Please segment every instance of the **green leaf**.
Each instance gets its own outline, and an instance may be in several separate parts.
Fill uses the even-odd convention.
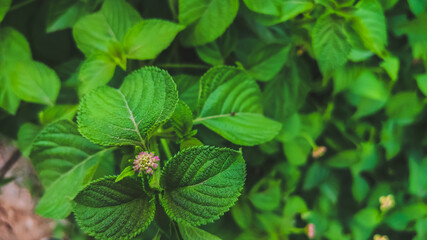
[[[0,29],[0,60],[10,60],[14,59],[25,60],[29,60],[32,58],[31,51],[29,44],[24,35],[14,29],[10,27],[5,27]]]
[[[252,222],[253,215],[252,210],[249,204],[245,201],[238,201],[231,209],[231,211],[233,218],[239,227],[243,229],[247,229],[251,226]]]
[[[356,66],[352,64],[345,64],[347,65],[335,69],[333,77],[334,89],[334,95],[346,90],[351,87],[353,83],[357,80],[362,71],[362,68],[356,65]]]
[[[120,43],[118,38],[102,13],[98,12],[93,14],[82,17],[73,27],[73,35],[76,42],[78,48],[88,57],[94,54],[100,53],[100,52],[109,54],[112,58],[115,52],[120,53]]]
[[[1,22],[9,9],[11,5],[12,0],[0,0],[0,24]]]
[[[11,76],[15,66],[13,61],[2,60],[0,54],[0,70],[1,68],[0,75],[0,107],[7,111],[9,113],[14,115],[16,112],[19,106],[20,102],[20,98],[17,96],[13,90],[11,82]],[[1,36],[1,31],[0,33],[0,38]]]
[[[117,182],[127,177],[130,177],[135,175],[135,171],[133,170],[133,166],[127,166],[120,174],[120,175],[116,177],[115,182]]]
[[[249,195],[249,199],[255,207],[261,210],[266,211],[270,211],[275,209],[280,205],[281,192],[280,190],[281,180],[264,179],[257,183],[252,189]]]
[[[418,86],[422,93],[426,96],[427,96],[427,74],[423,74],[421,75],[417,75],[416,78]]]
[[[79,94],[83,96],[84,95],[94,89],[98,87],[106,85],[110,81],[114,74],[116,66],[116,62],[108,56],[104,54],[95,54],[88,58],[84,61],[80,68],[78,77],[79,81]]]
[[[170,120],[170,122],[175,131],[175,132],[180,139],[184,138],[191,132],[193,125],[193,118],[191,110],[182,100],[180,100],[177,105],[175,110]]]
[[[244,0],[244,2],[248,8],[252,11],[259,13],[268,15],[279,16],[281,12],[280,5],[280,1],[274,0],[267,0],[263,1],[255,0]]]
[[[386,152],[386,159],[389,160],[396,156],[400,151],[401,149],[401,143],[403,139],[403,128],[402,126],[397,124],[393,119],[386,121],[383,125],[381,132],[381,144],[384,148]]]
[[[318,162],[316,162],[310,166],[305,177],[303,188],[305,190],[309,190],[317,186],[318,186],[329,176],[330,172],[328,168],[322,165]]]
[[[77,111],[78,105],[54,105],[56,106],[49,107],[39,113],[39,120],[42,125],[46,125],[60,119],[66,119],[72,121]]]
[[[221,65],[225,63],[225,61],[234,49],[237,43],[237,32],[230,28],[220,37],[214,41],[201,46],[196,46],[196,51],[199,57],[205,62],[212,65]]]
[[[251,146],[263,143],[273,139],[281,128],[281,124],[262,115],[261,94],[259,87],[253,79],[242,71],[229,67],[214,67],[207,72],[201,79],[201,90],[199,98],[199,104],[203,104],[200,115],[193,123],[203,123],[207,127],[235,144]]]
[[[144,20],[133,27],[127,32],[124,38],[123,42],[125,50],[126,56],[131,59],[145,60],[149,59],[153,59],[164,50],[169,46],[174,39],[177,34],[184,28],[184,26],[171,22],[163,20],[157,19],[150,19],[148,20]]]
[[[70,213],[73,207],[72,200],[83,187],[92,179],[93,173],[100,161],[107,157],[107,151],[100,148],[81,136],[77,130],[77,126],[71,122],[66,120],[62,120],[53,123],[45,127],[40,133],[34,141],[30,157],[38,174],[38,176],[45,190],[43,197],[40,200],[35,211],[42,216],[52,218],[59,219],[67,217]]]
[[[168,215],[172,219],[179,222],[186,222],[196,226],[210,222],[217,219],[233,206],[241,192],[246,177],[245,162],[240,152],[225,148],[219,148],[208,146],[201,146],[189,148],[181,151],[167,162],[162,172],[161,179],[161,185],[165,191],[160,200]]]
[[[379,79],[372,73],[366,70],[361,73],[356,81],[351,85],[347,98],[353,106],[357,106],[357,110],[353,117],[358,118],[363,117],[374,113],[381,109],[386,103],[388,99],[389,94],[384,83]]]
[[[49,1],[49,10],[47,11],[47,15],[46,30],[48,33],[57,31],[72,27],[80,18],[90,13],[98,6],[99,0],[91,0],[84,2],[82,1],[67,0],[63,1]]]
[[[307,212],[308,210],[307,206],[304,200],[304,199],[299,196],[296,195],[289,198],[288,198],[285,204],[283,215],[290,218],[294,218],[296,214],[301,214]]]
[[[117,40],[122,41],[126,33],[136,24],[142,20],[142,19],[137,10],[136,10],[128,3],[124,0],[105,0],[100,11],[104,16],[107,22],[117,39]]]
[[[370,188],[369,184],[362,176],[356,175],[354,177],[353,175],[352,193],[354,197],[355,200],[360,203],[361,202],[364,200],[369,192]]]
[[[255,78],[256,80],[267,81],[271,79],[278,74],[285,64],[288,58],[289,52],[291,48],[291,45],[272,44],[264,47],[253,52],[248,56],[247,65],[247,70],[251,76]]]
[[[423,197],[427,196],[427,177],[425,173],[427,170],[427,158],[415,155],[416,154],[411,154],[410,158],[409,159],[409,191],[410,193],[416,196]]]
[[[144,67],[127,76],[119,89],[112,88],[107,86],[98,88],[85,96],[82,101],[79,108],[78,119],[79,130],[85,137],[98,144],[107,146],[114,145],[139,145],[144,144],[147,137],[154,129],[169,119],[174,111],[178,100],[178,96],[175,83],[167,72],[154,67]]]
[[[126,178],[118,182],[115,182],[115,177],[108,177],[91,183],[76,196],[74,200],[77,204],[74,211],[79,226],[89,235],[99,239],[132,239],[137,235],[147,228],[154,218],[155,209],[154,196],[148,196],[144,191],[140,182],[130,178]]]
[[[356,213],[356,214],[353,218],[351,223],[352,235],[352,239],[356,240],[360,240],[367,239],[370,237],[372,232],[375,228],[380,222],[381,221],[381,217],[377,209],[371,208],[366,208],[362,210]]]
[[[399,58],[392,56],[388,56],[390,57],[386,57],[382,63],[380,65],[387,73],[388,74],[392,81],[397,81],[398,78],[399,68],[400,63]]]
[[[18,140],[17,144],[19,149],[24,156],[28,157],[31,151],[33,141],[41,130],[43,128],[39,126],[31,123],[25,123],[19,128],[18,135]]]
[[[205,231],[196,227],[194,227],[188,224],[182,223],[178,223],[178,225],[179,231],[183,239],[184,240],[220,240],[220,238]]]
[[[390,119],[394,119],[398,124],[406,125],[412,123],[420,112],[423,106],[420,100],[415,92],[401,92],[392,96],[388,102],[386,106],[386,113]]]
[[[31,102],[49,105],[51,106],[55,104],[57,97],[59,93],[61,83],[55,71],[50,68],[42,63],[33,61],[26,61],[24,62],[16,62],[14,71],[12,76],[11,83],[14,91],[17,96],[26,101]]]
[[[198,76],[188,75],[181,74],[181,75],[174,76],[174,79],[177,86],[177,89],[179,93],[179,99],[185,102],[190,108],[193,112],[197,111],[198,104],[197,99],[198,101],[199,87],[199,78]]]
[[[327,75],[332,72],[337,68],[345,64],[351,49],[351,46],[347,39],[345,28],[345,20],[331,15],[328,15],[321,17],[317,20],[312,32],[313,49],[317,60],[323,75]]]
[[[359,35],[363,41],[365,46],[377,54],[381,56],[382,52],[387,44],[387,39],[386,22],[384,14],[382,8],[381,4],[376,0],[360,0],[356,6],[357,9],[354,13],[353,26],[356,31]]]
[[[179,20],[180,24],[186,25],[187,29],[182,34],[182,43],[189,46],[203,45],[216,39],[221,36],[233,21],[237,14],[239,6],[239,0],[178,0],[179,12]]]
[[[408,0],[409,7],[411,10],[415,15],[419,15],[423,13],[427,10],[427,2],[424,0]]]
[[[337,168],[345,168],[350,167],[359,162],[360,158],[359,152],[356,150],[345,150],[347,151],[342,151],[331,157],[327,160],[327,165]]]

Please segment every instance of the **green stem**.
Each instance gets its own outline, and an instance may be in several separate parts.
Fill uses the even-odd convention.
[[[168,1],[171,12],[174,20],[178,19],[177,18],[177,12],[175,6],[176,8],[176,3],[175,5],[176,1],[174,0],[170,0]]]
[[[160,139],[161,144],[166,155],[169,160],[172,156],[171,152],[169,148],[168,142],[167,140],[162,138],[163,139]]]
[[[13,6],[11,6],[11,9],[10,7],[9,12],[16,10],[27,5],[33,3],[31,2],[35,2],[35,0],[27,0]]]
[[[307,142],[311,145],[314,150],[315,148],[316,150],[317,146],[311,137],[310,135],[309,137],[309,135],[305,133],[301,133],[300,136],[304,138],[304,140],[305,138]]]
[[[195,64],[186,63],[182,64],[166,63],[165,64],[161,64],[157,65],[158,67],[163,68],[186,68],[203,69],[207,69],[211,67],[207,65]]]

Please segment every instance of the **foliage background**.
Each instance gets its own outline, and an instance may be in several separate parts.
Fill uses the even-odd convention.
[[[198,80],[212,65],[232,65],[243,69],[255,79],[262,90],[262,102],[265,115],[282,123],[282,128],[273,140],[251,147],[242,147],[248,170],[245,189],[236,206],[219,220],[202,228],[224,239],[306,239],[303,228],[309,223],[314,223],[317,239],[372,239],[374,234],[388,235],[390,239],[427,239],[427,168],[425,126],[426,117],[425,100],[427,93],[427,1],[421,0],[281,0],[229,0],[129,1],[132,10],[115,8],[118,17],[114,31],[119,33],[113,41],[99,20],[88,21],[88,16],[101,10],[101,1],[93,0],[69,1],[1,1],[0,7],[0,55],[0,134],[16,140],[24,155],[28,155],[33,137],[47,124],[58,119],[73,119],[81,96],[100,85],[120,86],[125,75],[140,67],[154,65],[168,70],[176,81],[180,97],[193,111],[197,108]],[[204,126],[197,125],[197,136],[204,144],[239,148]],[[379,210],[379,197],[394,194],[396,206],[385,213]],[[126,33],[140,20],[139,15],[148,22],[138,27],[145,29],[144,35]],[[85,238],[79,230],[58,228],[57,237],[65,235]],[[319,158],[312,157],[312,151],[324,145],[328,151]],[[136,44],[140,44],[142,52],[128,50]],[[150,227],[144,237],[151,239]],[[172,144],[175,153],[180,146]]]

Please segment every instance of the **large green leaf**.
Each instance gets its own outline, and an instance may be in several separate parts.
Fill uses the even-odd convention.
[[[179,222],[183,221],[196,226],[201,224],[205,224],[217,219],[227,211],[236,202],[244,184],[246,173],[244,160],[240,152],[225,148],[217,148],[209,146],[200,146],[188,148],[180,152],[167,162],[162,172],[161,179],[161,185],[165,191],[160,199],[162,204],[170,218]]]
[[[317,60],[321,70],[324,75],[329,73],[341,66],[344,65],[347,60],[347,57],[351,49],[350,43],[348,42],[344,26],[345,22],[344,20],[331,15],[326,15],[318,19],[312,31],[313,49]]]
[[[235,144],[252,146],[263,143],[273,139],[281,128],[281,124],[273,120],[266,117],[262,114],[261,95],[260,89],[254,80],[243,71],[229,67],[215,67],[208,71],[201,79],[201,92],[198,103],[203,104],[199,117],[193,122],[205,124],[204,125]]]
[[[84,95],[94,89],[98,87],[103,86],[109,82],[113,76],[115,71],[116,65],[112,58],[107,55],[103,54],[95,54],[85,60],[81,66],[79,72],[78,78],[80,83],[79,86],[79,94]]]
[[[115,177],[108,177],[93,182],[80,192],[74,199],[77,204],[74,211],[79,226],[88,234],[99,239],[121,239],[125,240],[133,238],[147,228],[154,217],[155,209],[154,196],[148,196],[143,189],[141,182],[135,180],[130,178],[125,178],[118,182],[115,182]]]
[[[134,9],[127,1],[123,0],[105,0],[103,4],[100,12],[105,16],[106,21],[110,27],[116,37],[120,41],[122,41],[124,37],[128,30],[132,28],[135,24],[141,21],[142,19],[137,10]]]
[[[24,35],[14,29],[10,27],[0,28],[0,60],[9,60],[15,59],[24,60],[28,60],[32,58],[31,52],[29,44]]]
[[[87,94],[80,104],[78,116],[79,131],[90,140],[98,144],[107,146],[114,145],[141,145],[145,144],[146,137],[155,128],[169,119],[173,112],[178,101],[178,96],[175,84],[171,77],[166,71],[153,67],[145,67],[127,76],[119,89],[112,88],[107,86],[101,87]]]
[[[353,26],[363,41],[365,46],[369,49],[378,54],[381,55],[382,52],[387,44],[387,39],[386,22],[384,14],[382,8],[381,4],[376,0],[361,0],[356,6],[357,9],[354,13],[354,24]]]
[[[182,43],[191,46],[202,45],[213,41],[223,34],[228,27],[233,21],[237,14],[239,4],[239,0],[179,0],[179,22],[184,25],[187,25],[187,29],[182,33]]]
[[[148,19],[150,20],[145,20],[137,24],[128,31],[125,36],[123,42],[125,50],[126,55],[128,58],[142,60],[153,59],[171,44],[175,37],[184,27],[184,26],[171,22],[163,20],[157,19]]]
[[[26,101],[31,102],[49,105],[51,106],[55,104],[56,99],[59,93],[61,83],[55,71],[50,68],[42,63],[33,61],[21,61],[15,63],[14,68],[11,79],[11,84],[16,95],[20,97],[21,99]]]
[[[46,126],[34,140],[30,158],[31,158],[45,191],[36,208],[36,212],[45,217],[60,219],[67,217],[70,213],[73,207],[72,200],[83,187],[91,180],[99,162],[108,157],[107,152],[89,141],[80,135],[75,124],[67,120],[61,120]]]

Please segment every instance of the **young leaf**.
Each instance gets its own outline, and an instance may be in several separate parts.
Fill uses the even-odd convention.
[[[32,57],[30,48],[29,44],[24,35],[14,29],[10,27],[0,28],[0,60],[10,60],[14,59],[23,60],[30,60]]]
[[[98,164],[106,155],[106,151],[95,145],[80,135],[75,124],[67,120],[62,120],[53,123],[45,127],[40,133],[34,141],[30,157],[31,158],[45,191],[36,208],[36,212],[45,217],[59,219],[67,217],[70,213],[72,209],[72,200],[83,187],[86,184],[92,179],[92,175]]]
[[[82,96],[94,89],[98,87],[106,85],[110,81],[114,74],[116,66],[116,64],[113,59],[111,59],[108,55],[104,54],[95,54],[88,58],[84,61],[80,68],[78,77],[80,82],[79,89],[79,94]]]
[[[201,79],[201,90],[198,103],[203,104],[200,115],[194,122],[203,124],[209,128],[235,144],[251,146],[263,143],[273,139],[281,128],[280,123],[266,117],[262,115],[261,94],[260,89],[254,80],[244,72],[230,67],[215,67],[208,71]]]
[[[0,22],[1,22],[9,9],[11,4],[12,0],[0,0]]]
[[[248,8],[252,11],[259,13],[268,15],[279,16],[281,12],[280,5],[280,1],[272,0],[258,1],[260,0],[244,0],[244,2]]]
[[[280,202],[281,195],[280,190],[281,181],[277,180],[267,179],[265,178],[256,184],[251,191],[249,195],[249,199],[255,207],[261,210],[266,211],[270,211],[275,209],[279,206]]]
[[[49,107],[39,113],[39,120],[42,125],[46,125],[60,119],[66,119],[72,121],[77,111],[78,105],[54,105],[56,106]]]
[[[194,227],[188,224],[182,223],[178,223],[178,225],[179,231],[183,239],[184,240],[221,240],[220,238],[205,231],[196,227]]]
[[[239,5],[239,0],[233,0],[179,0],[178,4],[179,6],[179,20],[180,24],[186,25],[187,29],[182,34],[182,43],[189,46],[193,46],[202,45],[213,41],[223,34],[236,17]]]
[[[417,92],[401,92],[392,96],[388,102],[386,106],[386,113],[390,119],[394,119],[398,124],[406,125],[412,123],[415,119],[415,118],[422,109],[423,106],[416,93]]]
[[[399,67],[400,63],[399,58],[392,56],[388,56],[390,57],[386,57],[382,63],[380,65],[387,73],[391,79],[392,81],[396,81],[398,79]]]
[[[123,42],[125,50],[126,56],[131,59],[145,60],[149,59],[153,59],[165,49],[169,46],[175,37],[184,27],[184,26],[171,22],[163,20],[157,19],[150,19],[148,20],[144,20],[133,27],[127,32],[124,38]]]
[[[28,122],[28,123],[23,124],[19,129],[18,134],[18,142],[17,142],[19,150],[21,151],[24,156],[28,157],[31,151],[33,141],[41,130],[43,128],[39,126]]]
[[[33,61],[27,61],[23,62],[16,62],[11,84],[16,95],[20,97],[21,99],[26,101],[31,102],[49,105],[51,106],[55,104],[56,99],[59,93],[61,83],[55,71],[50,68],[42,63]]]
[[[175,131],[177,135],[180,139],[184,138],[188,134],[189,134],[192,129],[193,125],[193,118],[191,110],[182,100],[180,100],[177,105],[175,110],[171,118],[170,122]]]
[[[153,67],[144,67],[127,76],[119,89],[108,87],[101,87],[87,94],[80,104],[78,116],[79,131],[88,139],[98,144],[106,146],[117,145],[140,145],[145,144],[146,137],[153,130],[170,118],[178,101],[178,96],[175,84],[171,77],[166,71]]]
[[[353,26],[363,41],[365,46],[377,54],[381,55],[387,44],[387,39],[386,22],[384,14],[382,8],[381,4],[376,0],[360,0],[356,6],[357,9],[354,13],[354,24]]]
[[[414,78],[416,78],[418,87],[422,93],[426,96],[427,96],[427,74],[421,74],[423,75],[418,75]]]
[[[323,75],[327,75],[337,68],[345,64],[348,55],[351,49],[350,43],[348,42],[344,26],[345,22],[344,20],[330,15],[325,16],[321,17],[317,20],[312,32],[313,48],[315,55]]]
[[[210,222],[217,219],[227,211],[236,202],[244,184],[246,173],[244,160],[240,152],[225,148],[217,148],[209,146],[200,146],[185,149],[181,151],[167,162],[162,172],[161,179],[161,184],[165,190],[164,194],[160,198],[162,204],[170,218],[179,222],[186,222],[196,226]]]
[[[1,68],[0,75],[0,107],[7,111],[9,113],[14,115],[16,112],[18,108],[20,103],[20,99],[15,93],[13,90],[11,82],[11,74],[15,66],[13,61],[7,61],[2,59],[0,54],[0,70]],[[0,33],[0,38],[1,36],[1,31]]]
[[[143,189],[141,183],[131,178],[125,178],[119,182],[115,182],[115,177],[108,177],[92,182],[86,187],[76,196],[74,200],[77,204],[74,209],[76,219],[80,227],[89,235],[101,239],[121,239],[125,240],[133,238],[147,228],[154,218],[155,210],[154,196],[148,196]]]
[[[128,31],[130,29],[137,23],[141,21],[142,19],[138,12],[128,2],[124,0],[105,0],[100,11],[104,16],[108,24],[116,37],[120,41],[122,41],[125,35]]]

